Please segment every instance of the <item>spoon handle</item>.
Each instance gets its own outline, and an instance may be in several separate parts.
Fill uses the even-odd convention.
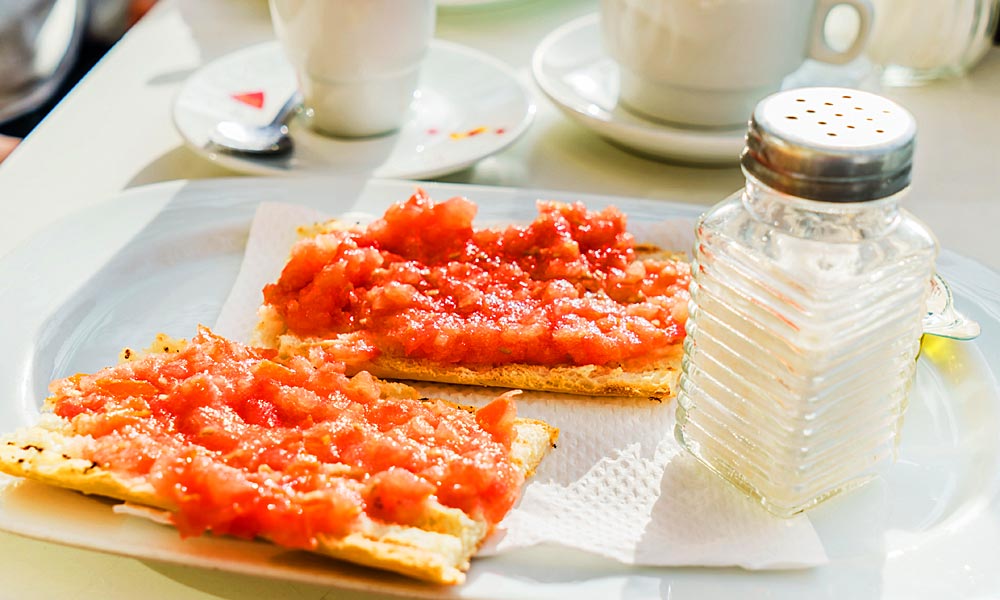
[[[924,318],[923,325],[923,330],[925,334],[960,340],[970,340],[979,336],[981,330],[979,324],[958,311],[954,306],[954,299],[950,288],[943,278],[935,274],[931,282],[931,291],[927,303],[927,313]]]
[[[285,123],[291,115],[298,111],[301,107],[303,100],[301,93],[296,89],[288,98],[285,102],[279,109],[273,118],[269,125],[277,125]]]

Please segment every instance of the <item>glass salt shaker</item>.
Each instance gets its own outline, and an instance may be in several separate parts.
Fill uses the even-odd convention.
[[[698,223],[687,337],[678,397],[676,438],[702,462],[759,501],[774,514],[788,517],[869,480],[886,460],[893,458],[918,354],[925,304],[938,247],[931,232],[899,205],[909,186],[916,126],[909,112],[885,98],[856,90],[833,88],[806,88],[780,92],[761,101],[754,111],[741,161],[746,178],[746,188],[707,211]]]

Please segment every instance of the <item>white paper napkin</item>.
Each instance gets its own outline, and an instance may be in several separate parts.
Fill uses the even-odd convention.
[[[656,566],[737,566],[749,569],[805,568],[829,562],[822,545],[808,518],[778,519],[712,473],[680,448],[673,436],[674,405],[642,399],[608,399],[527,392],[518,397],[519,415],[542,419],[560,428],[560,440],[525,488],[520,504],[508,515],[482,553],[491,554],[548,542],[583,550],[629,564]],[[328,218],[312,209],[294,205],[262,204],[254,218],[240,274],[215,326],[216,333],[247,342],[254,328],[263,286],[277,278],[297,237],[295,227]],[[655,242],[666,248],[690,249],[693,241],[691,221],[669,221],[654,226],[632,227],[641,241]],[[449,398],[467,404],[482,404],[496,395],[496,390],[417,383],[425,394]],[[338,217],[365,221],[363,215]]]

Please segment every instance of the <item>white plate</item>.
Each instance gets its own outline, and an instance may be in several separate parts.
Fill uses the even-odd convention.
[[[935,338],[925,345],[897,461],[884,480],[821,506],[811,517],[832,559],[830,565],[807,571],[749,572],[732,569],[633,568],[575,552],[545,547],[474,561],[467,585],[444,591],[404,579],[258,543],[207,537],[182,541],[173,529],[111,513],[108,502],[0,476],[0,529],[50,541],[153,560],[349,588],[432,598],[641,598],[669,596],[672,600],[738,598],[971,598],[1000,596],[997,550],[1000,546],[1000,389],[996,364],[1000,349],[1000,275],[968,259],[944,251],[938,269],[952,285],[959,308],[983,325],[982,337],[970,344]],[[32,423],[50,378],[97,369],[113,359],[122,346],[142,344],[159,331],[188,336],[198,323],[212,323],[236,275],[253,210],[260,201],[302,203],[330,212],[376,212],[411,193],[412,182],[300,178],[174,182],[128,191],[110,202],[54,225],[0,261],[0,310],[6,315],[0,369],[5,401],[0,404],[0,431]],[[697,208],[675,204],[569,193],[427,183],[424,187],[436,198],[461,193],[479,202],[481,221],[524,221],[534,217],[536,197],[619,205],[635,223],[696,214]]]
[[[463,169],[513,143],[530,126],[535,110],[528,93],[510,68],[484,53],[453,43],[434,39],[423,65],[420,82],[406,123],[395,134],[359,139],[332,138],[314,133],[298,118],[289,124],[294,144],[292,153],[281,156],[234,155],[211,150],[207,133],[221,120],[235,120],[252,124],[267,124],[297,85],[294,73],[276,41],[245,48],[222,57],[202,67],[186,81],[174,104],[173,118],[177,130],[194,151],[233,170],[257,175],[339,175],[350,174],[397,178],[432,178]]]

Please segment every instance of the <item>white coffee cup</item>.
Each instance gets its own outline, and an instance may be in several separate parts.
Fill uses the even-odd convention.
[[[835,64],[847,63],[862,53],[871,27],[872,11],[869,0],[601,0],[601,24],[604,47],[620,68],[620,103],[631,111],[654,120],[693,127],[732,127],[744,125],[759,100],[780,88],[783,79],[801,66],[807,57]],[[859,15],[858,35],[844,51],[833,50],[824,35],[825,21],[836,5],[851,5]]]
[[[382,134],[398,129],[405,121],[417,87],[420,69],[434,31],[435,9],[434,0],[269,0],[274,29],[288,59],[296,73],[307,116],[313,129],[325,134],[347,137],[358,137]]]

